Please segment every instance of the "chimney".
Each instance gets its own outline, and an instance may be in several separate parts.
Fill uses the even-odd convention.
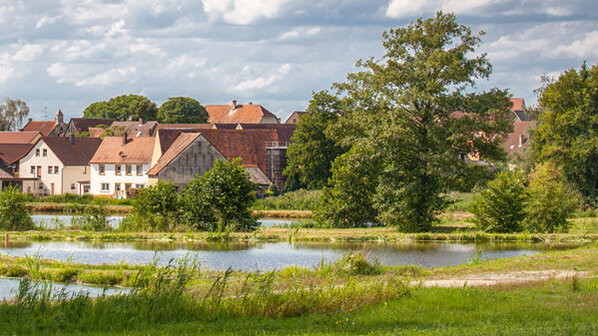
[[[29,123],[33,121],[33,119],[32,118],[28,118],[28,121]]]
[[[75,136],[74,134],[70,134],[69,137],[69,142],[70,144],[74,144],[75,142]]]
[[[251,102],[248,102],[248,105],[253,105],[253,102],[249,101]]]
[[[519,143],[518,147],[522,147],[522,145],[524,141],[524,136],[525,135],[521,134],[519,136]]]
[[[139,118],[139,124],[142,125],[144,124],[144,122],[143,118]]]
[[[128,136],[127,138],[127,134],[125,131],[123,134],[122,140],[123,138],[123,145],[126,145],[127,144]]]
[[[237,100],[232,100],[232,108],[235,109],[237,108]]]

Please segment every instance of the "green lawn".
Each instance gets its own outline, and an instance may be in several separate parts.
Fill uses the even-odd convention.
[[[405,298],[382,303],[360,311],[348,314],[312,315],[295,318],[269,319],[263,318],[234,318],[206,319],[193,322],[153,326],[147,329],[140,325],[140,330],[123,332],[130,335],[560,335],[598,335],[598,279],[578,281],[576,289],[572,289],[572,281],[543,283],[532,287],[487,289],[459,288],[455,289],[425,288],[416,289]]]

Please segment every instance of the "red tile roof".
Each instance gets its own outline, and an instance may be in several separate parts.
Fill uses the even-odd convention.
[[[248,104],[240,105],[242,104],[236,104],[234,105],[206,105],[205,107],[209,115],[208,122],[211,123],[226,123],[230,124],[239,123],[261,123],[263,118],[268,117],[275,118],[277,119],[275,115],[260,105]]]
[[[214,128],[214,125],[209,123],[191,123],[189,124],[158,124],[156,130],[169,129],[193,129],[197,130],[206,129],[210,129]]]
[[[258,166],[265,174],[266,170],[266,142],[276,142],[280,141],[276,130],[268,129],[236,130],[231,130],[214,129],[210,130],[204,130],[200,132],[211,144],[229,160],[237,159],[239,156],[242,160],[244,165],[249,166]]]
[[[511,98],[511,102],[513,103],[511,110],[516,111],[523,111],[525,106],[524,103],[524,99],[522,98]]]
[[[201,135],[198,133],[180,133],[180,131],[175,140],[170,145],[167,150],[162,149],[162,155],[156,164],[148,171],[148,175],[157,175],[163,169],[192,143]],[[159,132],[160,135],[163,132]]]
[[[10,165],[18,161],[26,155],[33,148],[34,144],[0,144],[0,158]]]
[[[102,141],[101,139],[96,138],[74,137],[74,143],[70,143],[69,138],[63,137],[44,137],[42,139],[51,150],[64,165],[87,165],[98,149]]]
[[[47,136],[53,131],[56,126],[56,122],[54,121],[29,121],[22,130],[23,131],[34,131],[38,132],[42,134],[42,136]]]
[[[0,144],[32,144],[36,142],[41,135],[38,131],[22,131],[20,132],[0,132]]]
[[[238,125],[242,129],[270,129],[278,131],[278,137],[280,142],[290,142],[291,137],[296,129],[296,124],[247,124],[243,123]]]
[[[151,137],[128,138],[126,145],[123,142],[123,137],[105,137],[102,141],[96,153],[90,161],[90,163],[120,163],[143,164],[151,162],[153,153],[155,139]]]

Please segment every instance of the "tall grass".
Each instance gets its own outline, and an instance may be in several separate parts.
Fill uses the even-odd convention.
[[[353,311],[363,306],[390,299],[396,299],[406,295],[408,288],[403,281],[387,280],[365,285],[355,281],[339,286],[333,284],[310,287],[296,284],[285,290],[275,290],[273,285],[275,273],[249,273],[240,286],[230,289],[231,269],[217,276],[207,292],[199,294],[190,294],[186,289],[190,281],[199,275],[199,263],[194,258],[187,258],[156,270],[154,274],[142,274],[137,280],[143,283],[129,295],[111,296],[102,295],[91,299],[87,293],[67,294],[63,291],[53,294],[49,285],[43,284],[33,285],[26,279],[22,280],[16,297],[13,301],[0,303],[0,330],[6,330],[13,334],[32,334],[44,332],[122,331],[168,323],[200,321],[207,321],[227,317],[290,317],[313,313],[327,314]]]

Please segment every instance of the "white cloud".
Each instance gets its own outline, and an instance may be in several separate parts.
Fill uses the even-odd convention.
[[[270,86],[281,79],[290,72],[291,68],[291,64],[282,64],[277,70],[277,72],[266,77],[262,76],[253,79],[249,79],[241,82],[233,88],[236,90],[239,91],[249,91],[259,89],[263,89]],[[249,72],[247,66],[244,70],[244,72]]]
[[[26,44],[18,50],[12,58],[13,60],[18,61],[26,62],[34,60],[35,58],[43,52],[43,46],[39,44]]]
[[[558,56],[565,56],[581,58],[598,57],[598,30],[586,33],[583,38],[576,40],[569,44],[559,45],[554,48],[554,54]]]
[[[58,21],[61,17],[59,16],[52,17],[46,16],[44,16],[38,20],[36,24],[36,29],[38,29],[42,27],[47,24],[52,24]]]
[[[299,27],[286,32],[280,35],[279,39],[282,40],[286,40],[299,39],[299,38],[311,36],[319,34],[321,32],[321,28],[319,27]]]
[[[123,81],[136,72],[136,67],[130,66],[131,67],[112,69],[107,71],[96,75],[90,78],[80,80],[75,83],[78,86],[90,86],[97,87],[95,86],[104,87],[109,86]]]
[[[252,23],[261,18],[273,18],[278,14],[281,6],[289,0],[203,0],[203,10],[213,18],[223,17],[224,21],[233,24],[247,25]]]

